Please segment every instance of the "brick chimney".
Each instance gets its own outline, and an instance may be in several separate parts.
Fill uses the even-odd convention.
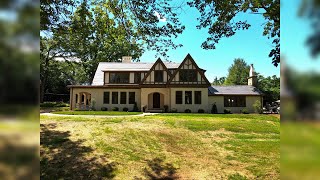
[[[130,56],[123,56],[122,59],[122,63],[131,63],[132,61],[132,57]]]
[[[255,86],[256,88],[257,84],[257,76],[254,70],[253,64],[251,64],[250,67],[249,75],[248,80],[248,85],[253,86]]]

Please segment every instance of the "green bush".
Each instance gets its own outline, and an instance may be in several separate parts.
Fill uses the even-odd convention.
[[[133,112],[139,112],[139,109],[137,105],[137,102],[134,103]]]
[[[113,106],[112,111],[119,111],[119,108],[118,107],[114,107]]]
[[[170,112],[173,113],[177,113],[177,109],[176,108],[172,108]]]
[[[40,107],[69,107],[69,104],[61,102],[42,102],[44,103],[40,103]]]
[[[126,107],[124,107],[123,110],[124,112],[128,112],[128,108]]]
[[[166,114],[168,111],[169,106],[168,105],[164,105],[164,110]]]
[[[187,109],[183,112],[187,113],[191,113],[191,110],[189,109]]]
[[[224,109],[224,113],[227,114],[231,114],[231,110],[229,109]]]
[[[261,103],[258,99],[253,105],[253,107],[255,111],[255,113],[257,113],[262,114],[263,110],[261,104]]]
[[[203,113],[206,112],[202,109],[199,109],[198,112],[199,113]]]
[[[108,108],[107,107],[103,107],[102,106],[101,111],[108,111]]]
[[[215,102],[212,106],[211,112],[212,114],[216,114],[217,112],[217,107]]]
[[[249,112],[247,108],[245,108],[241,110],[241,113],[244,114],[249,114]]]

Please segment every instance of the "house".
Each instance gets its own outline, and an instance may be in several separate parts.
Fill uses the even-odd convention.
[[[253,66],[251,65],[250,75],[248,79],[248,85],[242,86],[212,86],[205,75],[206,70],[199,67],[189,53],[181,63],[163,62],[160,58],[154,63],[132,62],[131,57],[127,56],[123,57],[121,62],[100,62],[91,85],[70,85],[70,106],[71,110],[78,109],[88,110],[92,106],[96,109],[107,108],[111,110],[116,107],[121,111],[125,108],[132,110],[136,102],[139,109],[148,112],[162,112],[166,109],[170,111],[184,112],[187,108],[196,113],[200,108],[206,112],[210,112],[213,103],[217,104],[218,113],[223,113],[224,109],[228,108],[234,113],[238,113],[245,108],[250,112],[254,112],[253,105],[258,99],[261,103],[263,99],[262,93],[255,87],[257,82],[257,78],[254,74]]]

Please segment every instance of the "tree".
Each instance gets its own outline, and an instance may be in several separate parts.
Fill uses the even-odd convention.
[[[248,81],[247,80],[249,75],[250,67],[243,59],[239,58],[235,59],[234,61],[230,68],[229,66],[228,73],[228,75],[224,83],[226,85],[247,85],[248,83]]]
[[[258,75],[258,89],[262,91],[264,94],[264,101],[270,103],[280,99],[280,77],[277,77],[276,75],[265,77],[259,74]]]
[[[225,83],[226,77],[220,77],[219,80],[216,76],[212,84],[215,85],[223,85]]]
[[[209,0],[207,1],[195,0],[187,3],[189,6],[194,7],[199,11],[201,15],[199,19],[199,24],[197,27],[198,29],[207,28],[209,36],[206,41],[202,43],[202,48],[207,49],[215,49],[220,40],[225,37],[230,37],[236,34],[237,30],[244,30],[248,29],[251,25],[245,20],[235,21],[235,17],[239,14],[244,13],[251,15],[258,15],[264,17],[265,21],[264,27],[263,36],[267,36],[272,41],[273,47],[270,52],[268,56],[272,58],[272,62],[276,67],[280,61],[280,0],[232,0],[228,1],[218,0]]]

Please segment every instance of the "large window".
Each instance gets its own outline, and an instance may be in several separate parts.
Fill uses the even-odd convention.
[[[110,92],[104,92],[103,103],[104,104],[109,104],[110,99],[109,96],[110,96]]]
[[[162,70],[155,70],[154,73],[155,82],[163,82],[163,74],[164,74]]]
[[[110,83],[129,83],[129,81],[130,73],[128,72],[119,72],[115,73],[110,73],[109,80]]]
[[[176,104],[182,104],[182,91],[176,91]]]
[[[224,106],[227,107],[246,107],[246,96],[224,96]]]
[[[135,84],[139,84],[141,80],[141,73],[139,72],[135,72],[134,75],[134,82]]]
[[[118,92],[112,92],[112,104],[118,104]]]
[[[195,96],[195,104],[201,104],[201,91],[196,91],[194,92]]]
[[[197,71],[192,69],[181,69],[183,70],[179,71],[179,78],[181,82],[196,82],[197,80]]]
[[[129,104],[134,104],[135,102],[135,92],[129,92]]]
[[[185,104],[192,104],[192,91],[185,91]]]
[[[126,104],[126,97],[127,93],[125,92],[121,92],[120,95],[120,104]]]

